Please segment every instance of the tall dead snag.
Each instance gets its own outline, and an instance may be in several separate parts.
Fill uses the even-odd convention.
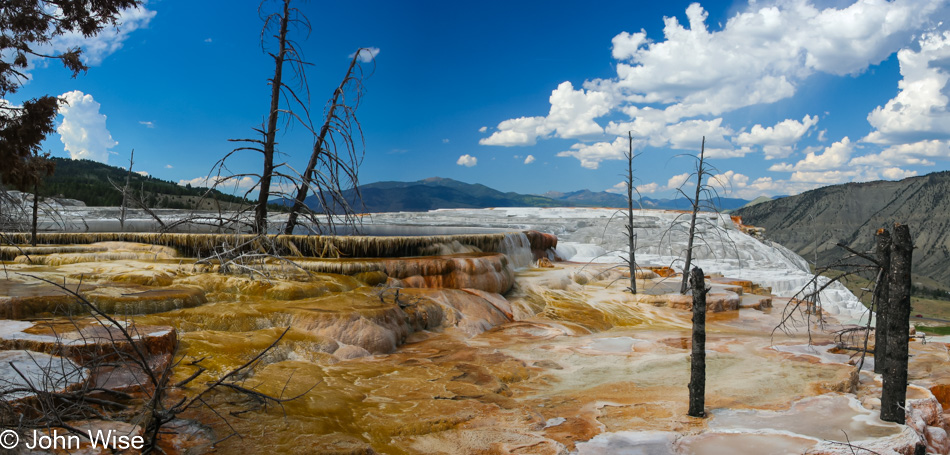
[[[290,10],[290,0],[283,0],[283,13],[280,17],[279,31],[277,35],[278,43],[278,50],[270,55],[275,61],[274,75],[270,82],[271,90],[270,105],[265,129],[263,133],[264,139],[261,145],[264,162],[260,182],[260,187],[258,201],[255,209],[254,224],[253,228],[255,233],[264,235],[267,231],[267,206],[270,195],[270,188],[274,170],[274,160],[277,124],[279,113],[281,90],[283,86],[282,79],[283,66],[287,50],[287,33]]]
[[[348,222],[350,216],[354,211],[344,194],[344,186],[351,187],[356,199],[360,199],[357,174],[358,167],[362,159],[362,153],[358,153],[356,147],[356,135],[362,142],[362,130],[354,115],[362,94],[362,74],[358,62],[365,57],[365,53],[373,55],[368,49],[360,48],[354,54],[344,77],[329,102],[324,123],[317,134],[310,159],[301,177],[301,181],[284,230],[284,234],[291,235],[298,222],[299,213],[305,208],[305,200],[312,187],[315,196],[319,199],[320,209],[325,213],[327,224],[332,226],[334,209],[339,209]],[[353,93],[354,97],[348,102],[345,97],[348,92]],[[344,148],[345,153],[338,153],[340,145]]]
[[[291,30],[309,33],[311,29],[310,21],[296,8],[290,7],[291,0],[278,0],[281,9],[265,16],[264,10],[271,1],[263,0],[259,8],[264,23],[261,34],[261,47],[274,63],[274,72],[268,83],[271,89],[269,109],[262,126],[254,129],[260,138],[232,139],[228,141],[247,144],[231,151],[215,164],[211,174],[216,174],[212,187],[216,188],[231,181],[238,182],[245,178],[255,178],[258,183],[244,194],[244,198],[251,198],[254,191],[258,192],[257,200],[249,210],[253,209],[253,219],[250,223],[250,230],[256,234],[267,234],[268,204],[271,198],[290,199],[280,188],[284,185],[295,180],[296,176],[288,174],[285,170],[291,167],[284,162],[274,162],[279,154],[277,139],[278,121],[284,118],[288,126],[294,122],[313,132],[309,109],[309,90],[306,79],[305,67],[310,64],[303,60],[298,48],[298,43],[290,36]],[[259,152],[263,158],[263,167],[260,174],[250,173],[233,173],[227,169],[226,162],[231,156],[242,151]],[[239,215],[219,220],[221,225],[238,225],[246,223],[242,218],[245,209]],[[300,93],[290,86],[295,83]]]
[[[39,182],[35,180],[33,187],[32,213],[31,222],[31,246],[36,247],[37,245],[38,218],[39,192]]]
[[[129,196],[129,191],[130,182],[134,160],[134,149],[132,149],[130,157],[130,163],[127,172],[125,184],[122,190],[122,197],[120,215],[120,230],[125,231],[124,225],[126,219]]]
[[[896,223],[891,248],[888,282],[889,292],[884,323],[887,325],[886,348],[884,361],[883,386],[881,401],[881,420],[904,424],[907,380],[910,305],[911,265],[913,246],[908,225]]]
[[[876,235],[876,255],[880,268],[875,285],[872,303],[872,307],[876,314],[874,362],[874,373],[883,373],[886,356],[888,329],[886,322],[889,309],[888,299],[889,295],[888,277],[891,263],[890,257],[892,244],[890,234],[886,229],[879,229]]]
[[[689,406],[688,415],[694,417],[705,417],[704,405],[705,397],[705,346],[706,334],[705,330],[706,314],[706,296],[709,289],[705,286],[704,274],[701,268],[694,267],[689,274],[689,278],[692,289],[692,340],[690,381],[688,385],[689,393]]]
[[[628,131],[628,140],[629,146],[628,151],[625,155],[628,165],[626,176],[628,209],[628,216],[626,228],[628,237],[629,257],[628,262],[630,277],[630,284],[629,289],[632,294],[637,294],[635,253],[636,249],[636,238],[633,225],[633,195],[634,187],[632,163],[634,158],[633,151],[633,146],[632,133]]]
[[[685,294],[688,288],[688,276],[687,271],[690,270],[695,234],[696,220],[698,212],[700,208],[700,198],[703,188],[702,182],[704,175],[708,172],[705,168],[704,153],[704,149],[705,137],[703,137],[696,175],[697,177],[695,196],[691,201],[692,205],[692,210],[688,236],[688,243],[683,271],[683,275],[680,293]]]

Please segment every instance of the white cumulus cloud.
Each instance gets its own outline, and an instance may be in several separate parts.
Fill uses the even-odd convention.
[[[505,120],[498,125],[498,130],[487,138],[480,139],[479,143],[483,145],[508,146],[529,145],[534,145],[539,136],[545,136],[549,133],[544,124],[545,117],[520,117],[520,118]]]
[[[479,141],[483,145],[513,146],[518,145],[534,145],[538,138],[547,138],[553,135],[562,138],[575,138],[603,133],[603,129],[594,119],[607,114],[611,107],[611,96],[605,92],[576,90],[570,82],[563,82],[554,90],[549,98],[551,106],[548,116],[522,117],[501,122],[492,135]]]
[[[743,156],[751,151],[748,147],[735,147],[729,139],[735,133],[731,128],[722,125],[723,118],[704,120],[695,119],[669,124],[645,116],[636,118],[633,122],[610,122],[605,129],[606,133],[619,135],[614,142],[580,143],[573,145],[572,150],[559,153],[560,157],[571,156],[580,160],[582,167],[597,169],[602,160],[624,160],[624,153],[629,150],[628,132],[634,136],[634,150],[638,150],[647,145],[658,148],[669,148],[699,155],[705,137],[705,155],[709,158],[727,158]],[[642,112],[657,112],[647,109]]]
[[[727,137],[734,132],[730,128],[722,126],[722,117],[710,120],[689,120],[667,126],[666,133],[670,147],[674,149],[691,151],[698,156],[705,139],[705,157],[710,158],[725,158],[743,156],[747,150],[735,149]]]
[[[604,129],[593,120],[606,114],[610,111],[610,98],[607,93],[594,91],[575,90],[570,82],[562,82],[549,98],[551,108],[545,122],[547,127],[555,131],[558,137],[565,138],[573,138],[602,133]]]
[[[472,156],[468,154],[463,154],[465,155],[460,156],[456,162],[457,165],[468,167],[474,167],[477,163],[477,158]]]
[[[107,163],[110,149],[118,144],[112,137],[106,126],[106,116],[100,113],[100,104],[93,99],[92,95],[87,94],[74,90],[59,96],[67,103],[62,105],[59,111],[63,118],[57,130],[64,145],[64,149],[69,152],[72,159],[87,159]]]
[[[532,155],[527,155],[527,156],[524,161],[524,164],[530,164],[536,161],[535,157]]]
[[[793,182],[806,183],[812,184],[816,187],[836,184],[851,181],[864,181],[873,180],[877,176],[869,178],[865,169],[853,169],[851,170],[834,170],[812,171],[796,171],[792,173],[789,180]]]
[[[787,180],[775,180],[770,177],[759,177],[753,181],[747,176],[730,170],[715,176],[710,180],[719,195],[725,197],[736,197],[748,199],[753,199],[760,196],[788,195],[797,194],[821,186],[820,184],[811,182],[794,182]]]
[[[898,58],[902,80],[898,82],[899,91],[895,98],[888,101],[884,107],[879,106],[868,115],[868,121],[876,130],[871,132],[864,140],[868,142],[887,144],[915,142],[923,139],[944,138],[950,137],[950,113],[948,109],[947,83],[950,78],[950,31],[942,34],[927,34],[919,41],[920,51],[905,49],[898,52]]]
[[[622,181],[603,191],[608,193],[621,194],[625,194],[626,192],[627,185],[625,181]]]
[[[645,30],[618,33],[612,40],[612,56],[616,61],[616,74],[611,78],[586,80],[577,88],[570,81],[559,84],[549,99],[550,109],[547,115],[524,116],[500,122],[493,135],[480,141],[481,145],[532,146],[540,139],[576,138],[581,140],[559,155],[577,158],[582,167],[596,169],[602,160],[620,158],[621,145],[608,136],[625,136],[629,132],[649,146],[697,152],[702,135],[707,139],[707,156],[714,158],[742,157],[760,150],[767,159],[789,158],[796,151],[798,143],[816,127],[819,118],[814,115],[738,130],[722,119],[724,114],[746,107],[767,104],[792,97],[817,72],[838,76],[858,75],[900,50],[901,70],[906,80],[925,78],[934,86],[918,89],[929,98],[907,119],[924,116],[939,117],[945,113],[946,97],[940,91],[945,87],[944,67],[949,67],[950,37],[921,39],[921,52],[902,50],[946,12],[946,0],[856,0],[839,7],[808,0],[751,1],[719,24],[707,24],[708,14],[697,2],[687,7],[683,24],[674,16],[664,18],[662,36],[649,36]],[[898,117],[906,103],[899,99],[868,118],[880,134],[888,134],[886,124],[896,131],[915,125]],[[833,165],[833,158],[851,159],[851,149],[846,150],[840,145],[817,163],[807,159],[798,168],[788,163],[778,166],[786,172],[808,172],[815,165]],[[912,74],[911,64],[915,62],[919,77]],[[935,117],[931,123],[941,125],[944,119]],[[872,133],[868,140],[885,141]],[[929,128],[926,122],[916,124],[916,128]],[[950,118],[945,139],[950,139]],[[942,109],[927,111],[933,105]]]
[[[380,53],[380,49],[377,47],[367,47],[359,50],[360,54],[358,59],[362,62],[366,63],[370,62],[375,59],[378,54]],[[347,57],[352,59],[356,53],[354,52]]]
[[[660,190],[660,187],[656,182],[646,183],[647,184],[638,185],[635,187],[640,194],[651,194],[656,192]],[[625,188],[625,183],[624,186]]]
[[[556,156],[563,157],[574,157],[581,161],[581,166],[590,169],[598,169],[600,162],[604,160],[610,160],[623,159],[624,153],[629,150],[629,139],[626,137],[617,137],[613,142],[579,143],[572,145],[571,150],[559,152]],[[635,142],[634,148],[637,149],[642,143]]]
[[[799,82],[817,71],[838,75],[860,73],[901,48],[941,4],[941,0],[913,1],[862,0],[843,8],[818,8],[808,1],[750,2],[748,9],[729,18],[720,31],[709,31],[706,24],[707,12],[696,2],[686,9],[688,28],[673,17],[664,18],[664,41],[649,42],[643,31],[633,34],[623,33],[614,38],[614,57],[619,59],[616,79],[595,81],[590,86],[624,91],[629,102],[667,104],[668,121],[704,114],[718,115],[744,106],[774,102],[793,95]]]
[[[901,169],[896,167],[887,168],[882,171],[881,176],[887,179],[894,180],[898,180],[903,179],[908,177],[912,177],[917,175],[917,171],[910,171]]]
[[[773,195],[779,192],[786,192],[791,189],[787,181],[774,181],[768,177],[761,177],[753,181],[749,176],[730,170],[722,173],[710,176],[707,183],[714,191],[714,193],[722,197],[737,197],[751,199],[764,195]]]
[[[764,127],[758,124],[754,125],[749,132],[744,132],[738,135],[735,140],[736,144],[746,146],[762,146],[766,159],[784,158],[790,155],[794,150],[794,145],[798,143],[808,130],[817,125],[818,117],[805,115],[802,121],[788,119],[769,127]]]
[[[178,185],[183,186],[190,185],[193,187],[199,187],[206,188],[215,187],[223,191],[235,192],[239,190],[247,190],[252,188],[257,185],[257,180],[249,176],[244,176],[231,178],[226,176],[203,176],[190,179],[185,179],[179,180]]]
[[[945,159],[950,159],[950,145],[947,141],[931,140],[905,144],[892,145],[877,154],[870,154],[853,158],[849,164],[853,166],[858,165],[864,165],[884,167],[891,166],[932,166],[936,163],[926,158]]]
[[[855,180],[861,181],[872,180],[877,178],[875,173],[866,168],[844,171],[839,170],[825,171],[808,171],[794,172],[789,179],[774,179],[770,177],[760,177],[753,180],[748,176],[731,170],[710,177],[708,183],[715,189],[717,194],[723,197],[736,197],[748,199],[753,199],[760,196],[793,195],[825,185]]]
[[[710,176],[707,182],[710,185],[719,192],[725,191],[727,193],[734,190],[744,188],[749,184],[749,177],[743,174],[730,170],[722,173]]]
[[[683,173],[681,174],[675,175],[669,179],[666,188],[669,189],[674,189],[679,188],[686,183],[689,179],[691,175],[690,173]]]
[[[813,151],[808,153],[805,158],[792,165],[785,163],[775,164],[770,167],[771,171],[785,172],[796,171],[827,171],[841,168],[849,162],[853,150],[853,146],[848,137],[844,137],[842,140],[834,143],[830,146],[825,148],[823,152],[819,154]]]

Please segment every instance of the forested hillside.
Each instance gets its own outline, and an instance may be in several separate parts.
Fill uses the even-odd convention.
[[[44,180],[39,192],[43,196],[56,196],[80,200],[89,206],[120,206],[123,195],[110,184],[109,179],[123,187],[129,172],[120,168],[89,160],[76,160],[60,158],[52,158],[56,165],[54,174]],[[145,201],[150,208],[171,208],[190,209],[195,208],[200,197],[207,192],[207,188],[196,188],[189,186],[181,186],[176,183],[138,174],[133,172],[130,177],[130,188]],[[244,203],[243,199],[214,190],[208,196],[221,202]]]

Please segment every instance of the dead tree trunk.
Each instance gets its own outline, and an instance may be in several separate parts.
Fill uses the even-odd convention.
[[[291,235],[297,223],[299,212],[303,209],[307,195],[314,180],[314,173],[320,159],[321,154],[326,153],[325,148],[326,140],[336,116],[335,112],[340,106],[339,100],[352,76],[355,67],[363,49],[359,48],[354,54],[345,76],[339,86],[334,92],[327,115],[314,144],[312,154],[306,168],[301,177],[302,181],[290,212],[284,232],[287,235]],[[330,216],[332,208],[325,206],[321,208]],[[325,160],[333,167],[333,158]],[[314,192],[320,192],[322,188],[317,187]]]
[[[31,244],[36,247],[37,237],[39,191],[39,187],[44,177],[53,174],[55,164],[49,160],[49,152],[42,155],[35,151],[30,156],[28,165],[26,169],[27,173],[25,180],[17,189],[24,191],[32,188],[33,196],[31,234]]]
[[[629,289],[632,294],[637,294],[635,253],[636,247],[636,237],[634,233],[633,220],[633,201],[632,197],[633,193],[633,167],[632,169],[633,154],[632,133],[628,132],[629,147],[628,152],[626,157],[628,162],[627,179],[628,218],[626,228],[628,236],[629,256],[628,262],[630,277],[630,284]]]
[[[891,247],[890,268],[888,279],[889,292],[885,324],[887,324],[886,347],[881,404],[881,420],[905,424],[905,408],[907,381],[909,326],[910,308],[911,265],[913,246],[908,225],[895,224],[893,240]]]
[[[130,163],[127,174],[126,178],[125,185],[122,191],[122,198],[120,216],[120,229],[124,232],[124,225],[126,218],[126,214],[128,202],[129,189],[131,176],[132,172],[132,168],[134,163],[134,150],[133,148],[130,157]]]
[[[35,247],[37,244],[37,236],[38,214],[38,208],[39,192],[38,190],[39,184],[38,180],[35,180],[33,186],[33,199],[32,210],[31,241],[31,245]]]
[[[693,293],[692,312],[692,340],[690,381],[688,385],[689,391],[689,406],[688,415],[695,417],[705,417],[704,405],[705,397],[705,345],[706,335],[705,331],[706,309],[706,295],[708,291],[705,284],[703,270],[694,266],[689,275]]]
[[[891,240],[890,233],[885,229],[880,229],[876,235],[876,256],[881,268],[878,275],[874,290],[872,307],[876,314],[874,364],[874,373],[884,373],[888,335],[888,327],[886,322],[889,310],[889,277],[891,261]]]
[[[2,178],[0,178],[0,231],[6,230],[5,225],[6,223],[4,218],[3,213],[4,200],[8,198],[9,196],[6,189],[3,186]]]
[[[705,172],[704,165],[704,149],[705,137],[703,137],[699,162],[696,175],[697,179],[695,195],[692,201],[692,211],[688,237],[688,244],[686,252],[685,264],[683,270],[683,276],[680,293],[685,294],[687,290],[687,284],[688,272],[690,268],[694,241],[696,220],[700,205],[700,199],[702,188],[702,180]]]
[[[272,54],[275,64],[274,77],[270,80],[272,89],[268,119],[264,133],[263,155],[264,163],[260,181],[260,192],[255,211],[255,216],[253,229],[255,234],[267,234],[267,206],[270,195],[270,189],[274,171],[274,161],[277,123],[280,110],[280,101],[282,85],[282,77],[283,67],[287,50],[287,35],[290,11],[290,0],[283,0],[283,13],[280,17],[280,24],[278,36],[278,48],[276,53]]]

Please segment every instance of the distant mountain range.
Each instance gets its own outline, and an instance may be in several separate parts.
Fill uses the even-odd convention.
[[[684,198],[668,199],[654,199],[646,197],[642,199],[643,208],[679,210],[691,210],[692,206],[688,199]],[[742,207],[750,203],[750,201],[745,199],[717,197],[710,201],[717,210],[725,212],[730,212]],[[709,208],[709,204],[705,204],[705,208]]]
[[[575,206],[591,206],[623,208],[627,207],[627,200],[625,195],[606,192],[593,192],[587,189],[568,193],[564,193],[553,191],[548,192],[542,195],[557,200],[567,202]],[[684,210],[691,209],[691,204],[687,198],[665,199],[656,199],[648,197],[644,197],[639,200],[641,204],[634,203],[634,207],[641,207],[647,209],[661,209]],[[749,200],[734,198],[724,198],[718,197],[713,200],[716,208],[722,211],[731,211],[744,206],[750,202]]]
[[[483,185],[466,183],[447,178],[433,177],[413,182],[385,181],[361,185],[362,206],[358,205],[355,191],[350,190],[343,192],[350,203],[367,212],[425,211],[443,208],[540,207],[570,206],[623,208],[627,206],[626,196],[614,193],[583,190],[564,193],[552,191],[541,195],[533,195],[499,191]],[[40,189],[41,196],[57,195],[82,201],[89,206],[119,206],[122,194],[109,183],[109,179],[123,186],[126,178],[130,177],[130,187],[138,192],[144,191],[143,198],[151,208],[189,208],[212,209],[211,200],[201,201],[202,207],[197,205],[201,196],[208,189],[179,186],[175,183],[133,173],[129,176],[128,172],[122,168],[88,160],[76,160],[53,158],[56,164],[55,174],[46,179]],[[636,205],[645,208],[686,210],[691,207],[685,198],[669,199],[656,199],[644,197]],[[749,201],[742,199],[720,198],[715,201],[720,210],[729,211],[746,205]],[[243,204],[251,203],[241,198],[213,191],[214,198],[220,201]],[[312,195],[304,201],[313,209],[320,209],[319,197]],[[286,205],[286,200],[274,199],[272,203]]]
[[[626,207],[627,203],[626,196],[614,193],[604,192],[595,192],[586,189],[567,193],[550,191],[542,195],[559,201],[563,201],[575,206],[621,207]]]
[[[916,247],[913,254],[913,273],[934,279],[944,285],[950,284],[950,179],[950,170],[897,181],[881,181],[835,185],[813,190],[797,195],[752,205],[735,212],[745,223],[766,228],[765,235],[812,261],[817,250],[819,264],[827,264],[846,253],[834,245],[840,241],[858,251],[869,251],[877,228],[892,228],[894,222],[908,223]]]
[[[403,211],[425,211],[443,208],[475,208],[529,206],[536,207],[551,207],[564,205],[559,201],[546,197],[520,194],[512,192],[504,193],[480,184],[469,184],[446,178],[433,177],[413,182],[386,181],[360,185],[359,194],[362,200],[361,205],[354,190],[344,191],[344,195],[350,205],[368,213]],[[304,199],[307,206],[316,211],[321,211],[320,198],[315,194]]]
[[[359,186],[364,212],[423,211],[445,208],[533,207],[551,207],[564,206],[621,208],[627,206],[626,196],[614,193],[583,190],[566,193],[552,191],[541,195],[529,195],[512,192],[505,193],[480,184],[470,184],[446,178],[434,177],[412,182],[386,181],[367,184]],[[640,202],[643,208],[685,210],[691,208],[686,198],[670,199],[655,199],[644,197]],[[748,204],[749,200],[729,198],[718,198],[715,202],[719,210],[733,210]],[[304,201],[312,209],[317,210],[321,208],[318,195],[311,195]],[[356,195],[352,189],[343,193],[350,204],[358,207]]]

